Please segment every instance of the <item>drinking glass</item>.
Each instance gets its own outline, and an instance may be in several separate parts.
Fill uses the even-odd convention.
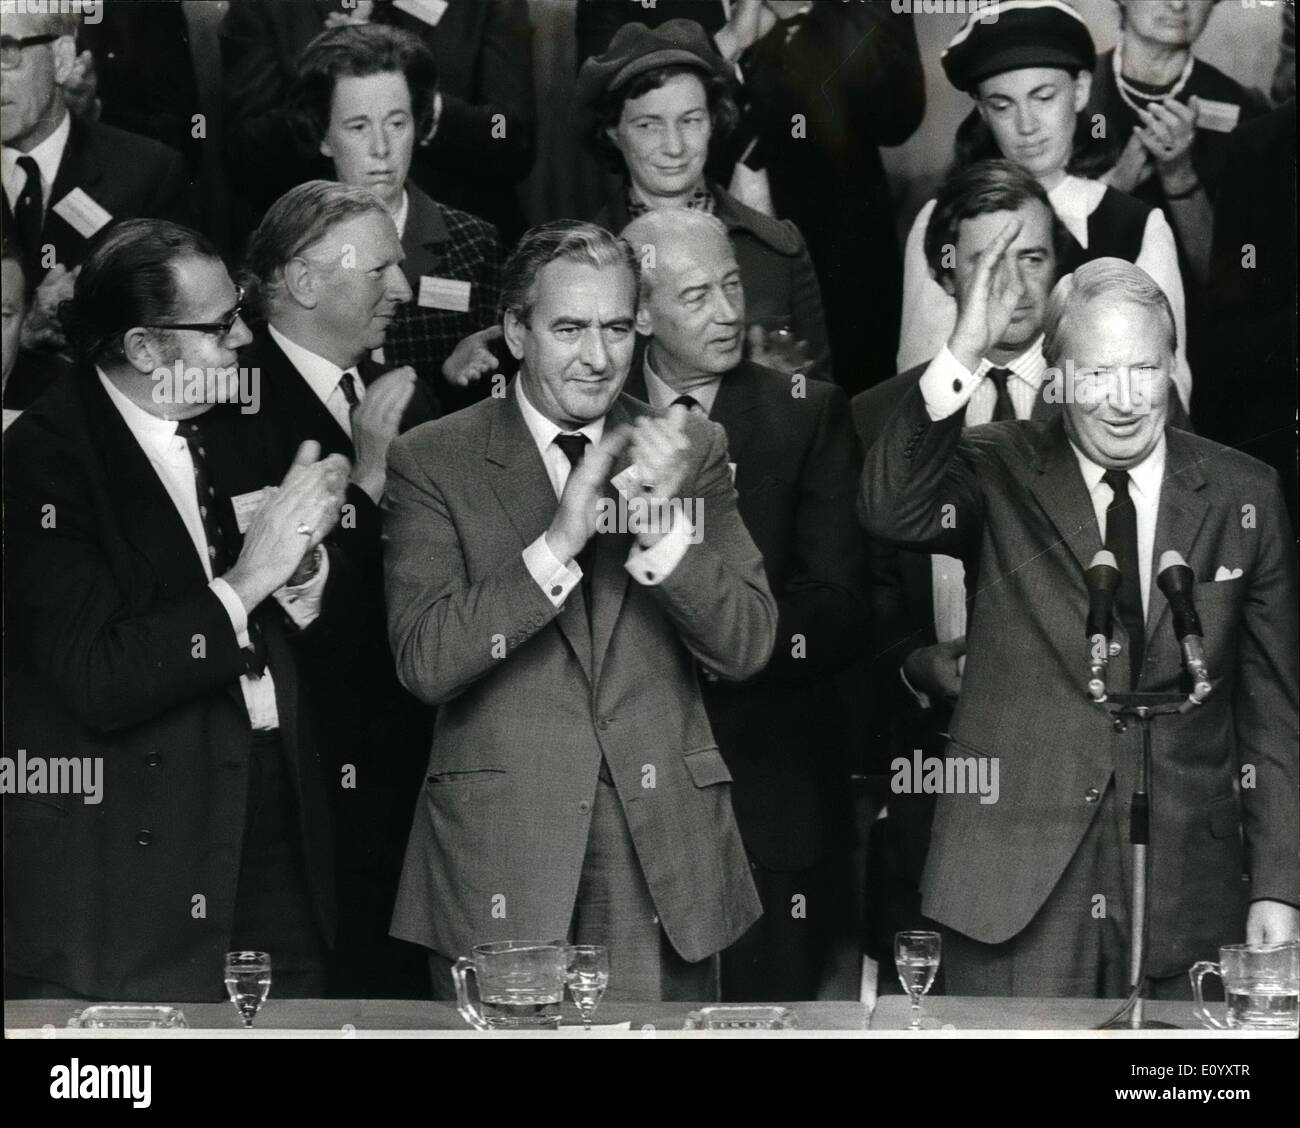
[[[591,1031],[593,1015],[608,984],[609,978],[609,955],[606,947],[598,945],[572,945],[567,948],[566,980],[571,994],[582,1016],[585,1030]]]
[[[236,951],[227,953],[225,959],[225,984],[232,1002],[235,1006],[245,1027],[250,1029],[257,1014],[268,995],[271,982],[271,959],[268,953],[257,951]]]
[[[1220,962],[1199,961],[1190,970],[1196,1013],[1205,1025],[1217,1029],[1297,1029],[1300,994],[1300,942],[1291,941],[1274,944],[1239,944],[1220,947]],[[1221,1022],[1206,1008],[1202,992],[1202,981],[1207,974],[1217,974],[1223,981],[1226,1004],[1225,1022]]]
[[[911,1017],[910,1030],[920,1029],[922,1020],[921,999],[929,990],[940,966],[941,952],[941,937],[936,931],[901,931],[895,934],[895,963],[901,984],[911,998]]]

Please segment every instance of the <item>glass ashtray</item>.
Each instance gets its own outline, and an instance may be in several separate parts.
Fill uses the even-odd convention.
[[[797,1015],[793,1010],[784,1007],[759,1005],[741,1006],[716,1005],[704,1007],[690,1013],[683,1029],[726,1030],[770,1030],[793,1029],[798,1027]]]
[[[184,1014],[179,1008],[168,1006],[140,1005],[95,1005],[76,1013],[68,1020],[67,1027],[81,1029],[176,1029],[188,1027]]]

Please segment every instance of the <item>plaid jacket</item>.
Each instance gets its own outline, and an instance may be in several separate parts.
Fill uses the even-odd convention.
[[[421,380],[429,384],[448,411],[483,397],[484,388],[467,390],[450,387],[441,376],[441,366],[460,340],[496,320],[504,255],[495,227],[474,215],[439,204],[408,180],[406,187],[410,207],[401,243],[406,256],[402,266],[413,292],[412,301],[401,308],[388,331],[384,346],[384,367],[413,366]],[[470,282],[469,310],[461,312],[419,306],[418,302],[422,276]]]

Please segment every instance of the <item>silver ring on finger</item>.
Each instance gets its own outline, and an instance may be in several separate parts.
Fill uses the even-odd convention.
[[[295,531],[300,535],[310,537],[314,532],[313,528],[305,523],[299,523]]]

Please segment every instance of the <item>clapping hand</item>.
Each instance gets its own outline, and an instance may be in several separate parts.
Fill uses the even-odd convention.
[[[367,386],[364,397],[352,414],[352,434],[356,458],[352,479],[376,504],[382,495],[385,483],[388,449],[398,432],[402,418],[414,392],[417,375],[412,367],[404,366],[385,373]]]
[[[547,544],[558,559],[567,562],[579,554],[595,531],[598,513],[598,505],[616,459],[627,447],[632,437],[632,428],[621,426],[605,434],[598,445],[588,448],[581,462],[569,474],[556,514],[545,534]]]
[[[503,330],[499,323],[464,337],[444,362],[441,370],[445,379],[454,386],[465,387],[497,369],[501,363],[489,346],[503,338]]]
[[[320,444],[309,439],[300,446],[280,486],[266,491],[266,498],[249,523],[239,557],[223,578],[235,590],[248,612],[289,581],[307,554],[312,552],[337,524],[345,495],[349,468],[347,459],[337,453],[320,459]]]

